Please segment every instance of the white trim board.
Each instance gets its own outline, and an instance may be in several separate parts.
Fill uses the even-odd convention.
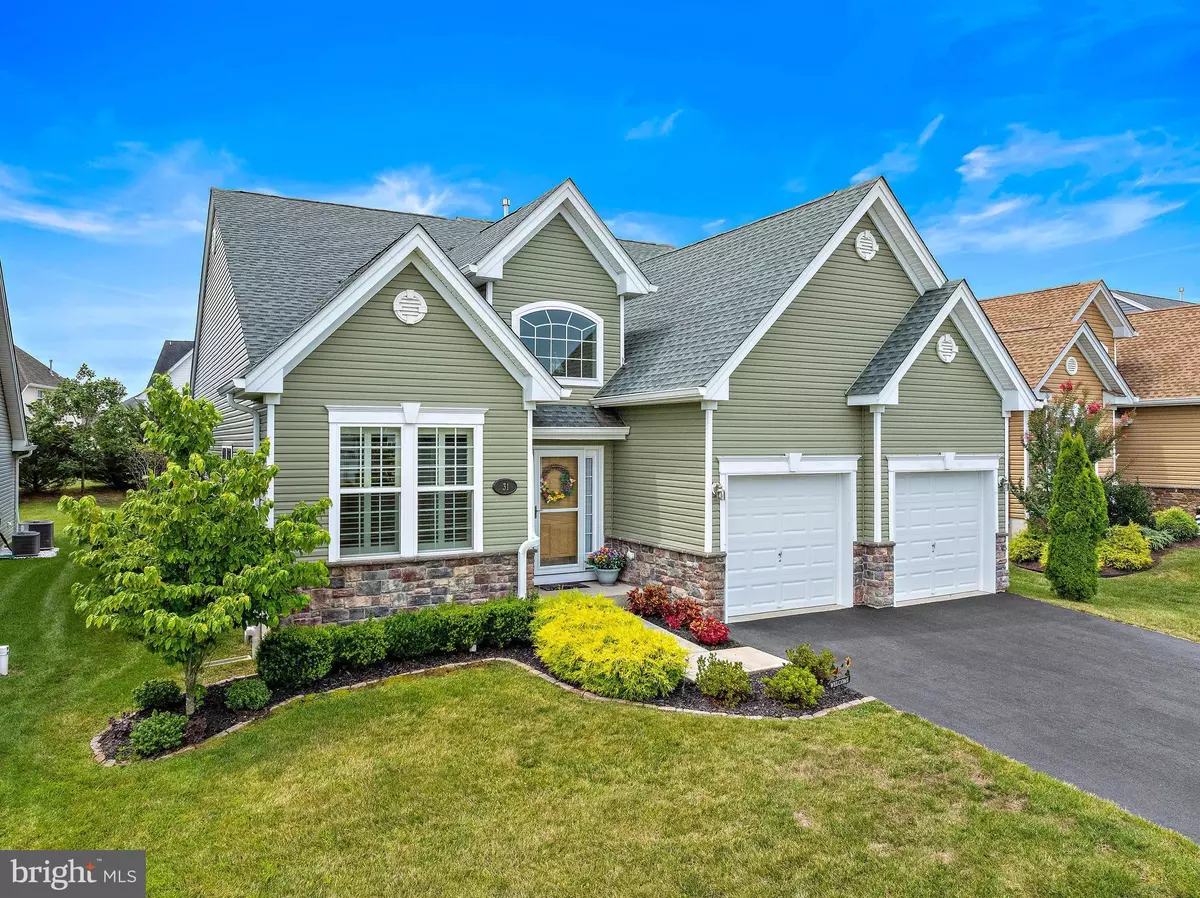
[[[523,388],[528,401],[554,401],[565,395],[563,390],[477,291],[419,224],[394,243],[337,293],[331,301],[245,376],[245,392],[252,394],[268,392],[282,393],[284,377],[409,264],[413,264]]]
[[[1138,333],[1105,282],[1101,280],[1073,317],[1072,321],[1080,321],[1088,306],[1095,302],[1101,314],[1112,329],[1116,338],[1136,337]]]
[[[630,430],[629,426],[614,427],[533,427],[533,439],[542,440],[555,439],[559,440],[622,441],[626,439]]]

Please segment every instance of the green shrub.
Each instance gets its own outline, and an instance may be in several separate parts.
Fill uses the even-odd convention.
[[[825,649],[819,654],[814,651],[809,644],[805,643],[793,649],[786,650],[785,654],[789,663],[810,671],[819,683],[825,685],[834,677],[837,664],[835,657],[829,649]]]
[[[153,710],[168,710],[178,707],[183,699],[183,689],[176,681],[165,679],[147,679],[133,691],[133,698],[136,705],[139,709]]]
[[[400,611],[385,619],[384,625],[388,657],[397,660],[408,660],[422,657],[435,651],[432,640],[431,617],[428,612]]]
[[[369,620],[332,628],[335,665],[340,668],[359,669],[382,662],[387,657],[387,638],[382,620]]]
[[[1010,537],[1008,552],[1010,561],[1017,563],[1028,563],[1039,561],[1047,544],[1046,537],[1028,528]]]
[[[685,672],[686,653],[669,634],[648,630],[637,617],[619,608],[610,599],[571,591],[538,603],[533,622],[535,652],[555,677],[599,695],[634,700],[645,700],[670,694],[679,684]]]
[[[702,694],[728,707],[733,707],[750,698],[752,693],[750,678],[742,663],[723,659],[712,654],[698,659],[696,683]]]
[[[766,693],[769,697],[789,705],[804,707],[814,706],[824,694],[824,688],[810,670],[789,662],[773,676],[763,681]]]
[[[193,693],[193,711],[199,711],[203,706],[205,701],[207,689],[205,685],[201,684],[197,684],[194,688]]]
[[[1107,505],[1102,485],[1090,461],[1082,437],[1069,432],[1062,439],[1053,482],[1049,521],[1050,539],[1046,557],[1045,574],[1054,592],[1059,598],[1077,601],[1091,601],[1097,593],[1099,584],[1097,547],[1105,534],[1108,522]]]
[[[135,725],[130,734],[130,747],[137,756],[146,757],[176,748],[182,744],[187,721],[186,715],[161,711],[157,711]]]
[[[1131,523],[1148,527],[1153,521],[1152,503],[1149,491],[1138,482],[1131,483],[1111,478],[1104,483],[1107,501],[1109,521],[1113,526],[1123,526]]]
[[[1147,540],[1152,551],[1162,551],[1168,548],[1177,541],[1171,534],[1165,531],[1157,530],[1150,527],[1142,526],[1141,529],[1142,534]]]
[[[260,678],[249,678],[236,681],[227,685],[224,690],[224,702],[227,708],[234,710],[258,710],[263,708],[268,704],[271,694],[266,684]]]
[[[1150,552],[1150,545],[1137,524],[1109,528],[1098,548],[1098,563],[1101,568],[1106,567],[1127,571],[1136,571],[1148,569],[1153,562]]]
[[[437,620],[437,649],[446,652],[462,652],[478,645],[482,638],[483,622],[477,606],[452,603],[446,603],[434,607],[429,611],[420,613],[434,615]]]
[[[273,631],[262,641],[256,660],[258,674],[271,689],[298,687],[310,684],[329,674],[334,664],[334,642],[330,627],[292,626]]]
[[[1200,527],[1193,516],[1182,508],[1174,507],[1154,514],[1154,528],[1172,534],[1176,541],[1187,541],[1195,539],[1200,535]]]
[[[534,609],[533,602],[527,599],[512,597],[492,600],[473,608],[481,621],[481,630],[480,645],[489,647],[504,648],[511,645],[528,644],[532,641],[531,627]]]

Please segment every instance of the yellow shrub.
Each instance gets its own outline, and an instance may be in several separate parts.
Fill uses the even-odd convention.
[[[535,653],[556,677],[599,695],[635,700],[644,700],[670,694],[682,680],[686,664],[686,652],[667,634],[650,630],[635,616],[619,608],[609,599],[573,591],[539,602],[533,624]]]
[[[1099,563],[1101,567],[1109,567],[1120,570],[1133,571],[1145,570],[1153,564],[1149,543],[1136,523],[1128,525],[1110,528],[1098,548]]]

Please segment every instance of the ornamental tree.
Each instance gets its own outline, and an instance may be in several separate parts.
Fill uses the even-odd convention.
[[[1048,527],[1053,483],[1057,468],[1060,447],[1066,434],[1076,435],[1082,440],[1087,458],[1094,465],[1101,460],[1112,456],[1113,449],[1131,422],[1129,415],[1122,415],[1114,422],[1110,413],[1097,401],[1093,401],[1082,386],[1069,380],[1064,382],[1043,407],[1030,413],[1028,429],[1022,440],[1028,452],[1028,468],[1025,479],[1007,482],[1008,489],[1027,510],[1032,526],[1044,532]]]
[[[269,443],[265,439],[256,452],[238,451],[231,460],[213,453],[213,429],[222,419],[211,402],[192,397],[188,386],[177,392],[165,376],[157,376],[149,393],[145,441],[166,460],[164,472],[150,476],[143,490],[130,491],[121,507],[102,510],[91,497],[61,499],[59,508],[73,519],[66,533],[81,545],[72,558],[96,575],[73,586],[77,611],[86,615],[87,625],[132,633],[154,653],[183,668],[188,715],[195,711],[195,694],[201,668],[223,634],[253,624],[277,625],[281,617],[305,607],[309,598],[297,589],[328,585],[328,572],[323,562],[298,560],[330,541],[318,518],[331,506],[328,498],[311,505],[301,503],[270,525],[267,488],[279,469],[267,463]]]
[[[1097,593],[1099,582],[1098,547],[1108,527],[1107,504],[1102,484],[1087,453],[1083,438],[1079,434],[1068,433],[1063,437],[1053,483],[1049,520],[1050,534],[1045,574],[1056,595],[1061,598],[1077,601],[1091,601]]]

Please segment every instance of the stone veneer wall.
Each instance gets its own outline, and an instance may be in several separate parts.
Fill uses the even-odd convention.
[[[1002,592],[1007,591],[1010,585],[1008,550],[1008,533],[997,533],[996,538],[995,562],[996,566],[996,592]]]
[[[724,618],[725,553],[697,554],[661,548],[608,536],[605,544],[631,556],[620,578],[623,583],[628,583],[631,587],[659,583],[667,587],[673,598],[694,598],[704,605],[706,613],[719,619]]]
[[[877,608],[894,606],[894,542],[881,542],[865,541],[855,543],[853,553],[854,604]]]
[[[291,616],[286,622],[293,624],[317,624],[340,623],[388,616],[398,611],[447,602],[476,603],[515,593],[517,589],[517,556],[513,554],[490,554],[408,561],[357,563],[339,562],[330,564],[330,587],[307,590],[312,598],[308,608]],[[532,552],[527,571],[527,583],[532,589]]]
[[[1151,497],[1152,506],[1156,512],[1172,507],[1181,507],[1190,513],[1195,514],[1200,505],[1200,488],[1180,487],[1147,487]]]

